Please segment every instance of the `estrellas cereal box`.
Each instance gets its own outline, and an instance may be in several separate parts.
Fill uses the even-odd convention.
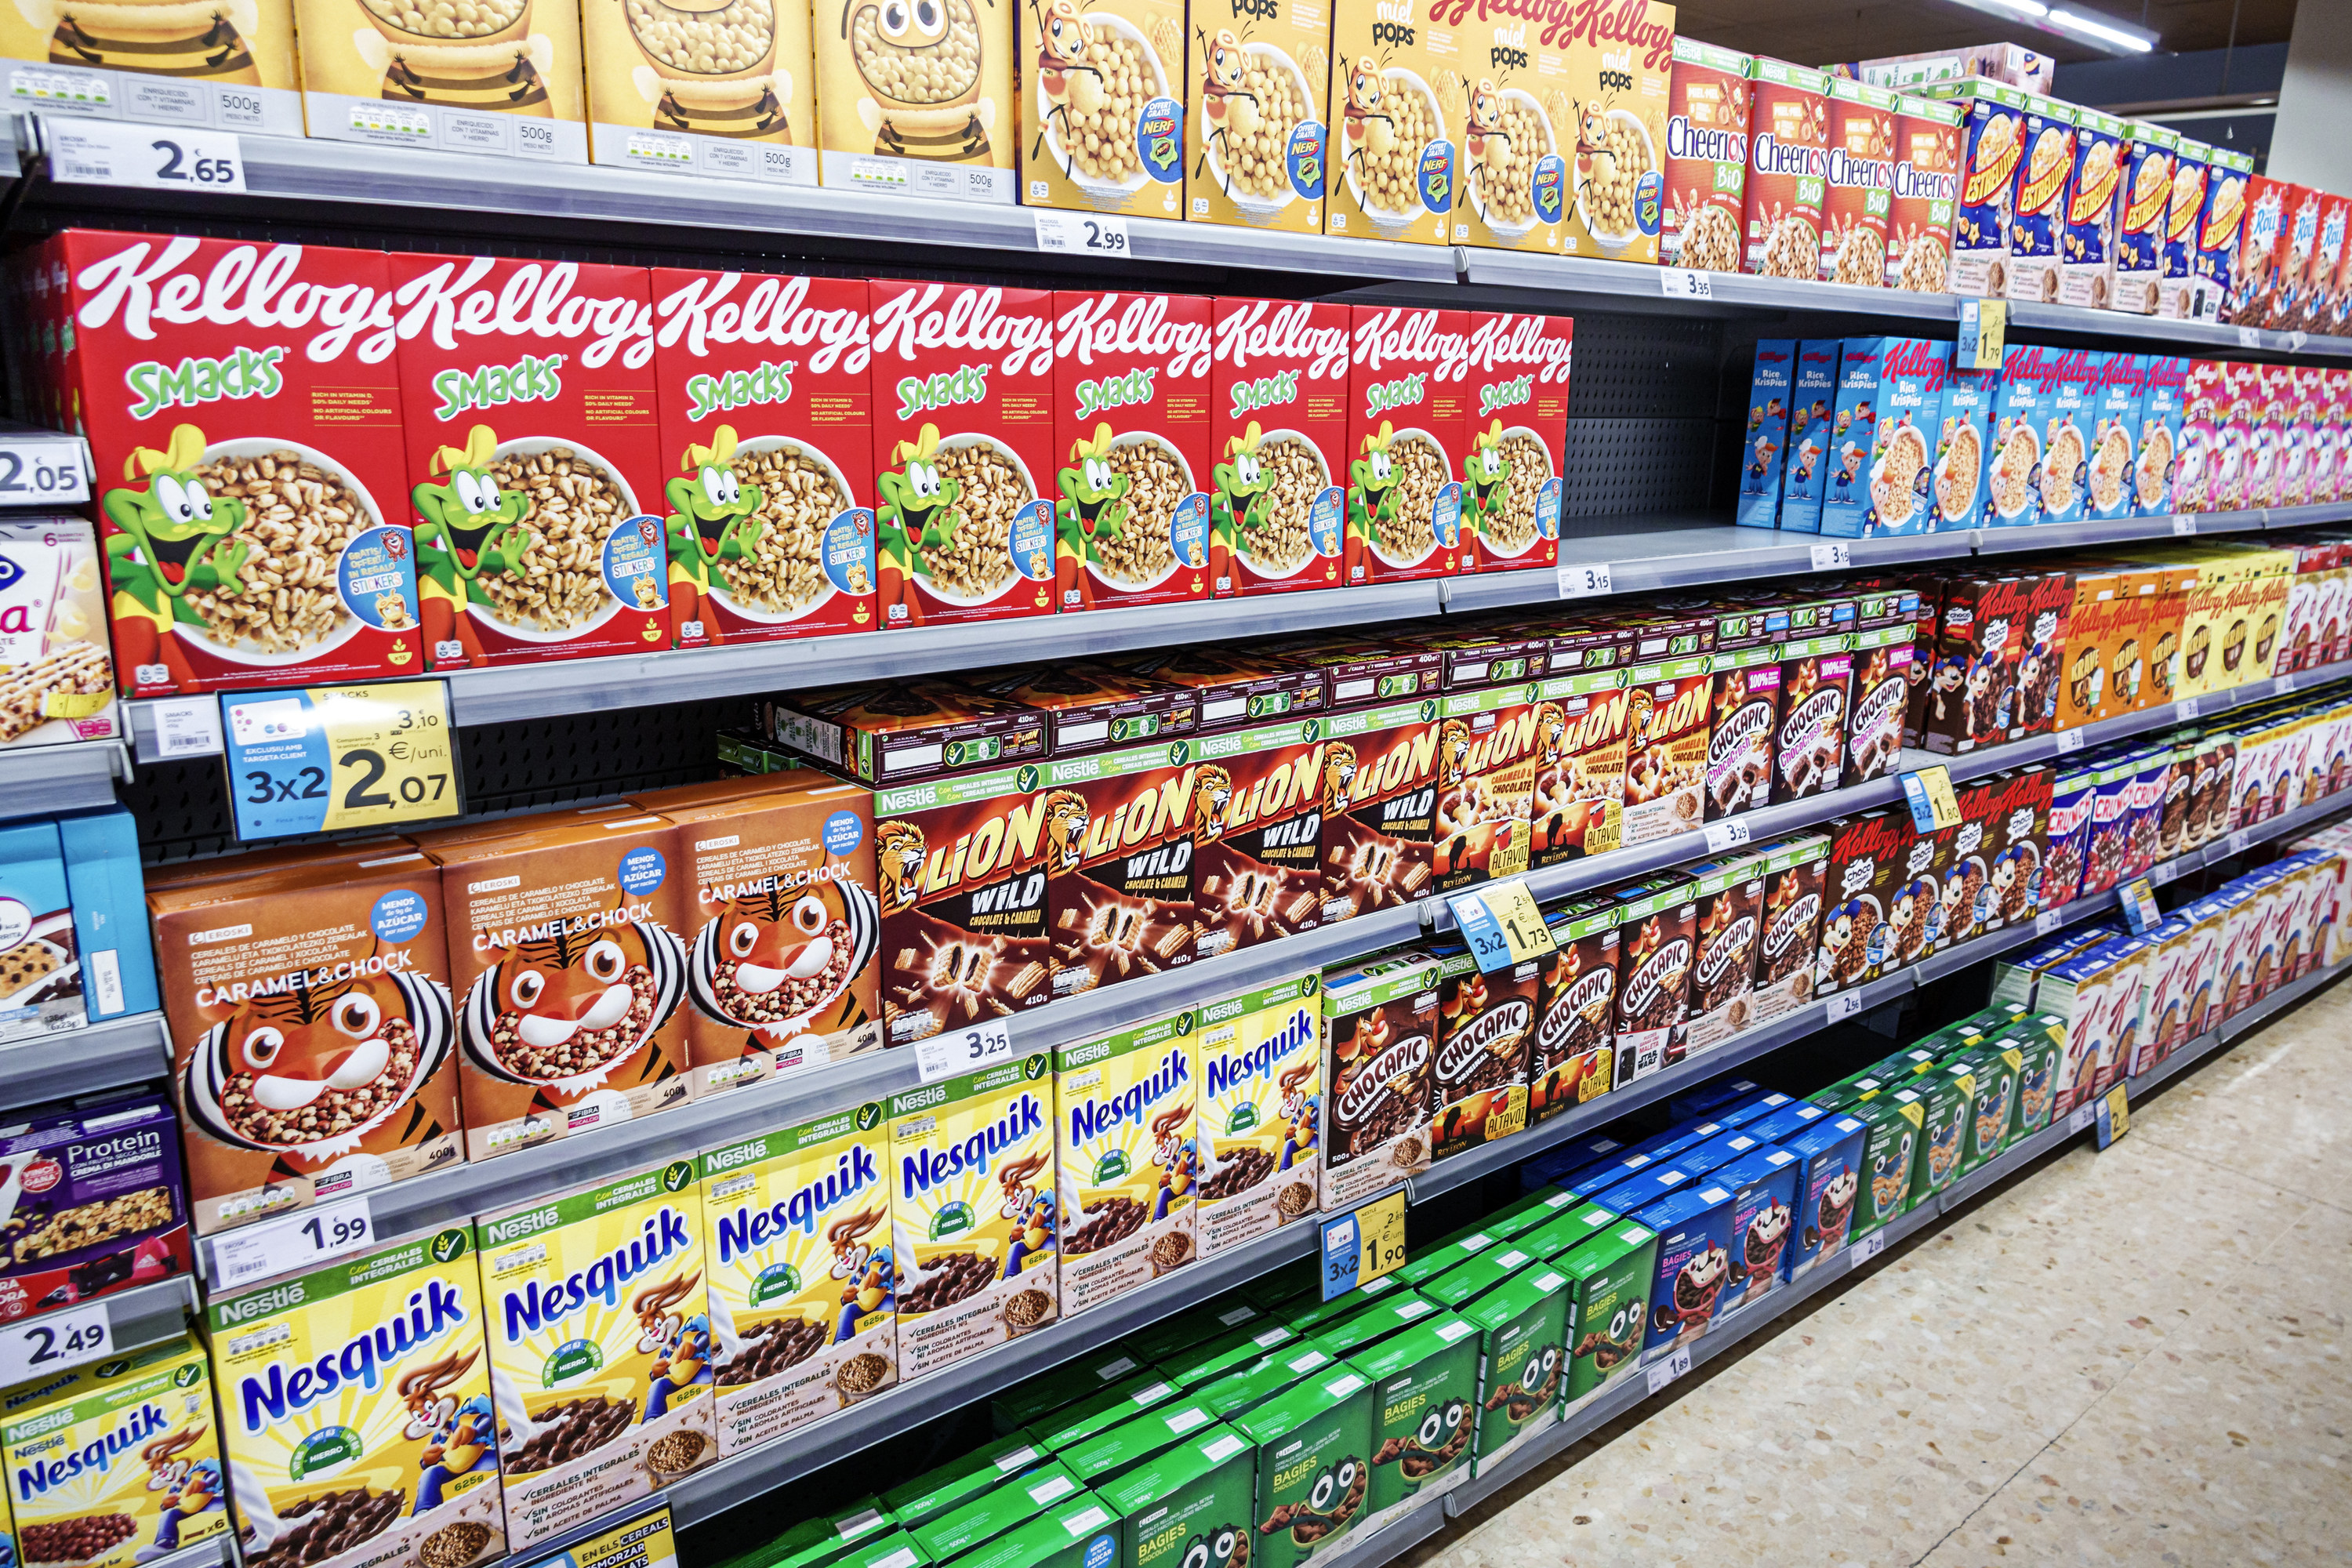
[[[1337,303],[1220,297],[1214,300],[1209,460],[1213,486],[1210,542],[1212,585],[1217,596],[1331,587],[1341,584],[1349,427],[1349,307]]]
[[[1744,196],[1749,160],[1748,132],[1753,89],[1754,58],[1677,34],[1674,40],[1663,165],[1666,188],[1659,245],[1661,263],[1698,270],[1735,272],[1742,270]]]
[[[1452,242],[1457,183],[1458,137],[1468,105],[1459,32],[1434,22],[1440,1],[1398,0],[1382,10],[1353,5],[1337,8],[1331,30],[1328,101],[1331,126],[1326,174],[1325,233],[1440,245]]]
[[[1829,82],[1819,278],[1824,280],[1874,288],[1885,285],[1895,169],[1895,117],[1899,96],[1889,89],[1838,77]]]
[[[813,21],[822,184],[831,188],[874,191],[927,198],[1009,205],[1015,200],[1014,171],[1021,115],[1015,111],[1014,19],[1012,0],[944,0],[943,4],[896,13],[885,0],[845,0],[816,9]]]
[[[588,155],[579,0],[512,0],[477,8],[470,18],[453,7],[368,4],[366,0],[294,0],[306,127],[309,136],[381,146],[424,147],[551,163],[584,163]]]
[[[2145,121],[2124,121],[2114,235],[2114,275],[2110,306],[2127,314],[2148,316],[2158,314],[2165,269],[2164,256],[2180,136],[2173,129]]]
[[[1059,1251],[1061,1308],[1066,1316],[1094,1308],[1187,1265],[1197,1256],[1195,1200],[1202,1173],[1195,1119],[1200,1101],[1195,1012],[1185,1011],[1055,1051],[1058,1212],[1064,1217]]]
[[[2161,249],[2161,275],[2157,286],[2157,314],[2167,319],[2188,319],[2198,300],[2196,267],[2197,232],[2207,188],[2212,150],[2208,144],[2177,134],[2172,152],[2171,188],[2167,202]],[[2217,310],[2218,297],[2210,302]]]
[[[1197,1035],[1201,1088],[1195,1135],[1200,1154],[1195,1221],[1201,1254],[1213,1255],[1314,1213],[1318,1202],[1323,1054],[1319,971],[1207,1004],[1201,1009]]]
[[[1829,132],[1828,79],[1820,72],[1769,58],[1754,59],[1749,168],[1744,198],[1745,229],[1744,271],[1769,277],[1811,279],[1819,274]]]
[[[2078,107],[2071,175],[2060,230],[2060,302],[2079,307],[2105,310],[2115,301],[2119,243],[2124,209],[2127,122],[2095,110]]]
[[[2233,283],[2233,270],[2250,204],[2252,161],[2251,154],[2217,146],[2210,149],[2202,200],[2193,232],[2195,244],[2191,262],[2193,282],[2189,293],[2189,309],[2196,310],[2201,302],[2206,312],[2194,319],[2217,321],[2228,311]]]
[[[1175,219],[1182,217],[1187,161],[1184,6],[1182,0],[1094,0],[1081,16],[1075,6],[1024,5],[1015,7],[1013,70],[1021,108],[1016,147],[1023,205]],[[894,16],[886,10],[883,18],[886,37]]]
[[[1574,138],[1569,173],[1573,187],[1561,248],[1564,254],[1644,263],[1657,262],[1665,204],[1670,78],[1675,33],[1675,7],[1652,0],[1622,0],[1619,4],[1570,8],[1559,21],[1551,12],[1539,14],[1568,34],[1568,75],[1573,118],[1555,112],[1554,123]]]
[[[1463,450],[1465,569],[1486,572],[1554,566],[1565,492],[1559,468],[1565,459],[1573,326],[1570,317],[1474,311],[1470,348],[1470,433]]]
[[[811,14],[802,6],[761,0],[673,5],[665,0],[581,0],[581,25],[588,102],[590,156],[597,163],[757,180],[776,184],[813,186],[818,183],[818,132]]]
[[[1350,308],[1351,341],[1343,582],[1346,586],[1456,574],[1465,552],[1462,459],[1469,441],[1470,311],[1356,305]]]
[[[1190,24],[1183,57],[1185,160],[1190,170],[1184,215],[1188,219],[1306,234],[1321,234],[1327,176],[1331,5],[1325,0],[1300,0],[1280,7],[1245,6],[1233,9],[1230,25],[1210,29],[1211,16]]]
[[[2026,153],[2023,122],[2027,95],[2018,88],[1979,76],[1956,80],[1921,83],[1918,89],[1926,97],[1950,101],[1959,110],[1961,148],[1948,283],[1950,291],[1966,298],[2005,298],[2009,272],[2014,176]]]
[[[1323,998],[1325,1056],[1320,1209],[1345,1210],[1429,1167],[1433,1092],[1433,1069],[1439,1006],[1439,963],[1425,952],[1405,948],[1327,975]]]
[[[1898,95],[1895,121],[1895,146],[1885,263],[1887,286],[1921,292],[1943,294],[1951,272],[1954,220],[1961,182],[1962,110],[1957,105],[1906,94]]]
[[[494,1410],[482,1289],[469,1227],[461,1225],[406,1237],[312,1271],[215,1295],[205,1310],[213,1367],[219,1388],[226,1454],[242,1528],[238,1544],[250,1562],[289,1568],[363,1568],[409,1560],[462,1565],[503,1555],[508,1528],[500,1482],[501,1416]]]
[[[2066,199],[2074,170],[2076,132],[2074,106],[2030,93],[2025,94],[2019,132],[2021,155],[2017,163],[2012,193],[2007,294],[2011,300],[2054,302],[2059,299]]]

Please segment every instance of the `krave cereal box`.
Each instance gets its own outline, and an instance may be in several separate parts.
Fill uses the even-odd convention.
[[[309,136],[382,146],[425,147],[553,163],[584,163],[588,155],[579,0],[517,0],[476,9],[474,16],[422,5],[369,5],[363,0],[294,0],[305,118]]]
[[[1013,70],[1021,107],[1018,133],[1020,198],[1024,205],[1177,219],[1182,216],[1187,157],[1185,129],[1185,8],[1181,0],[1094,0],[1081,16],[1075,5],[1023,5],[1015,8]],[[886,37],[894,16],[887,9],[882,17]]]
[[[582,0],[581,19],[588,103],[590,157],[598,163],[757,180],[777,184],[813,186],[818,183],[818,131],[811,15],[801,6],[760,0],[671,5],[665,0]]]
[[[1465,550],[1463,486],[1457,477],[1472,428],[1468,417],[1469,311],[1374,306],[1350,306],[1351,351],[1344,585],[1456,574]]]
[[[1195,1134],[1199,1157],[1195,1222],[1201,1253],[1211,1256],[1312,1214],[1318,1205],[1323,1090],[1320,973],[1310,973],[1208,1004],[1200,1012],[1197,1038],[1201,1089]]]
[[[1664,164],[1666,191],[1658,256],[1663,264],[1699,270],[1738,272],[1743,262],[1744,195],[1749,163],[1748,132],[1753,91],[1754,58],[1677,34],[1674,40]]]
[[[1188,180],[1184,216],[1187,219],[1310,234],[1322,233],[1327,170],[1331,6],[1323,0],[1301,0],[1286,6],[1247,5],[1232,6],[1229,26],[1213,13],[1187,22],[1184,128]]]
[[[1463,448],[1463,569],[1485,572],[1553,567],[1564,501],[1563,479],[1573,332],[1572,317],[1474,311],[1470,347],[1469,435]]]
[[[1202,1171],[1195,1119],[1200,1099],[1195,1013],[1189,1011],[1056,1049],[1054,1081],[1057,1110],[1057,1200],[1064,1223],[1060,1243],[1060,1302],[1066,1317],[1100,1305],[1189,1264],[1197,1255],[1195,1201]]]
[[[1341,584],[1349,428],[1349,384],[1351,343],[1349,307],[1340,304],[1220,297],[1214,301],[1211,407],[1211,578],[1216,595],[1333,587]]]

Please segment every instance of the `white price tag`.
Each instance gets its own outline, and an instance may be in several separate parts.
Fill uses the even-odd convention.
[[[1711,274],[1693,269],[1668,267],[1660,269],[1662,290],[1664,297],[1711,301],[1713,298]]]
[[[1706,824],[1704,831],[1709,853],[1717,853],[1751,843],[1750,828],[1745,818],[1735,818]]]
[[[2087,742],[2084,731],[2078,729],[2070,729],[2056,732],[2056,748],[2059,754],[2063,755],[2082,750]]]
[[[247,190],[239,140],[235,132],[179,127],[161,127],[110,121],[64,121],[51,118],[43,123],[50,142],[50,171],[53,181],[168,190],[243,194]]]
[[[2070,1133],[2082,1131],[2095,1125],[2097,1101],[2093,1102],[2075,1107],[2070,1114],[2067,1125]]]
[[[967,1075],[1013,1059],[1015,1053],[1008,1021],[1000,1016],[963,1029],[955,1029],[917,1043],[916,1049],[919,1080],[928,1083],[952,1077]]]
[[[268,1277],[302,1270],[372,1246],[375,1238],[367,1198],[362,1194],[220,1236],[212,1242],[215,1276],[209,1282],[215,1290],[226,1290]]]
[[[1565,598],[1608,595],[1613,593],[1611,565],[1603,563],[1560,564],[1557,569],[1559,596]]]
[[[2037,936],[2046,936],[2059,930],[2063,922],[2061,910],[2053,910],[2041,912],[2036,918],[2035,931]]]
[[[1885,1239],[1884,1232],[1880,1231],[1850,1245],[1848,1251],[1852,1267],[1858,1268],[1879,1255],[1884,1249]]]
[[[2242,347],[2258,350],[2263,347],[2260,331],[2254,327],[2242,325],[2237,328],[2238,342]]]
[[[223,748],[218,701],[214,696],[159,699],[150,705],[155,721],[157,755],[163,760],[219,753]]]
[[[2200,717],[2200,701],[2194,697],[2180,700],[2175,703],[2176,720],[2193,721]]]
[[[89,500],[90,492],[86,449],[78,438],[60,434],[23,431],[0,434],[0,506],[79,503]]]
[[[1037,248],[1042,251],[1122,258],[1132,255],[1127,221],[1124,216],[1067,213],[1040,210],[1034,215]]]
[[[2273,693],[2280,695],[2292,693],[2296,689],[2297,677],[2291,673],[2275,677],[2273,682]]]
[[[1833,1024],[1863,1012],[1864,1005],[1864,998],[1858,989],[1835,994],[1827,1000],[1825,1006],[1826,1018],[1829,1023]]]
[[[2243,854],[2253,841],[2253,836],[2249,830],[2238,830],[2228,837],[2226,858],[2234,858]]]
[[[90,1302],[11,1323],[0,1334],[0,1380],[11,1386],[39,1377],[43,1377],[108,1354],[113,1347],[107,1309],[103,1302]]]
[[[1850,552],[1848,544],[1844,541],[1812,544],[1810,548],[1811,569],[1817,572],[1846,569],[1850,564]]]
[[[1664,1361],[1650,1367],[1646,1373],[1648,1393],[1654,1394],[1688,1373],[1692,1365],[1692,1351],[1686,1346],[1676,1350]]]
[[[2177,536],[2186,536],[2194,535],[2196,531],[2196,522],[2193,515],[2177,514],[2172,519],[2171,527],[2173,534]]]
[[[2308,334],[2300,330],[2288,332],[2288,344],[2292,353],[2302,353],[2308,342]]]

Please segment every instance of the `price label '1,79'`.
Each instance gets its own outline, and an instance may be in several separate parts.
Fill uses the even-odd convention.
[[[429,820],[458,815],[463,809],[455,731],[450,721],[446,681],[429,680],[373,686],[319,688],[257,694],[224,694],[220,699],[226,764],[238,837],[247,840]]]
[[[11,1386],[62,1371],[108,1354],[113,1347],[107,1307],[101,1302],[92,1302],[13,1322],[0,1331],[0,1378]]]

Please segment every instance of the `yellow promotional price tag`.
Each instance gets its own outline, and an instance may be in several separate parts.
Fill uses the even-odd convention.
[[[2129,1121],[2126,1085],[2119,1082],[2097,1103],[2096,1121],[2097,1145],[2103,1151],[2127,1131]]]
[[[1959,826],[1961,815],[1948,768],[1939,764],[1902,776],[1901,784],[1917,831],[1927,832]]]
[[[1358,1282],[1359,1286],[1398,1270],[1406,1260],[1406,1191],[1402,1187],[1367,1204],[1356,1211],[1361,1247]]]
[[[221,697],[225,757],[236,811],[237,836],[244,840],[426,821],[462,813],[461,781],[445,680],[373,684]]]
[[[1997,370],[2002,367],[2006,325],[2006,301],[2000,300],[1963,300],[1958,346],[1968,367],[1979,370]]]
[[[1450,896],[1446,901],[1481,973],[1489,973],[1551,953],[1557,946],[1532,895],[1523,880],[1515,879],[1481,885]]]

